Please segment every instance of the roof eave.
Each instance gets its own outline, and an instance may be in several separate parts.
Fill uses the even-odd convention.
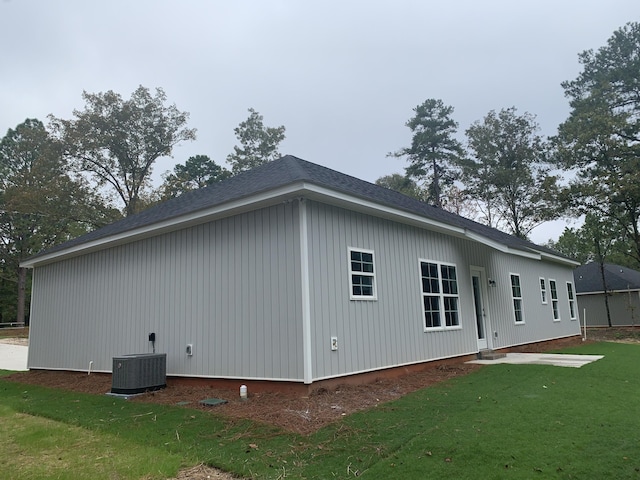
[[[301,196],[357,211],[442,233],[477,242],[504,253],[539,260],[543,259],[574,266],[580,265],[572,260],[534,250],[524,250],[516,249],[467,229],[442,222],[414,213],[359,197],[307,181],[297,181],[290,184],[173,218],[84,243],[61,250],[30,258],[21,263],[22,267],[31,268],[147,238],[258,208],[262,208],[289,199],[293,196]]]
[[[101,250],[136,241],[192,226],[264,206],[276,204],[292,196],[304,191],[304,182],[298,182],[249,196],[166,220],[76,245],[65,249],[29,258],[21,262],[20,267],[31,268]]]
[[[582,264],[580,262],[570,258],[564,257],[558,255],[554,255],[548,252],[541,252],[541,256],[542,258],[553,262],[565,264],[570,266],[574,268]]]

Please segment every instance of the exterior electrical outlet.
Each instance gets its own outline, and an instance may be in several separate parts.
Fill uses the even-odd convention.
[[[337,337],[333,336],[335,337],[331,337],[331,350],[333,351],[337,351],[338,349],[338,342]]]
[[[186,347],[186,352],[187,356],[192,356],[193,354],[193,345],[191,344],[187,344]]]

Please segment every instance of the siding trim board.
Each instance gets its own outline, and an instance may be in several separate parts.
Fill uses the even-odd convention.
[[[299,201],[299,214],[300,254],[302,300],[303,359],[304,383],[308,384],[312,383],[313,375],[311,331],[310,281],[308,241],[307,206],[305,199],[301,198]]]

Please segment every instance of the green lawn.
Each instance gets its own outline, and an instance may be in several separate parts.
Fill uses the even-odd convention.
[[[0,471],[7,478],[32,478],[159,479],[174,476],[178,468],[203,462],[251,478],[340,478],[467,479],[579,479],[624,478],[640,479],[640,345],[601,343],[572,348],[571,353],[605,354],[605,358],[580,369],[533,365],[491,365],[467,376],[410,394],[399,400],[351,416],[306,438],[246,421],[228,420],[213,414],[183,408],[131,403],[105,396],[92,396],[0,381]]]

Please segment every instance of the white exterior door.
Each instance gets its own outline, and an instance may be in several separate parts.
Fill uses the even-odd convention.
[[[477,330],[478,348],[480,350],[485,350],[490,348],[490,339],[488,333],[489,329],[487,324],[486,299],[485,284],[486,286],[484,270],[477,267],[471,267],[471,275],[473,300]]]

